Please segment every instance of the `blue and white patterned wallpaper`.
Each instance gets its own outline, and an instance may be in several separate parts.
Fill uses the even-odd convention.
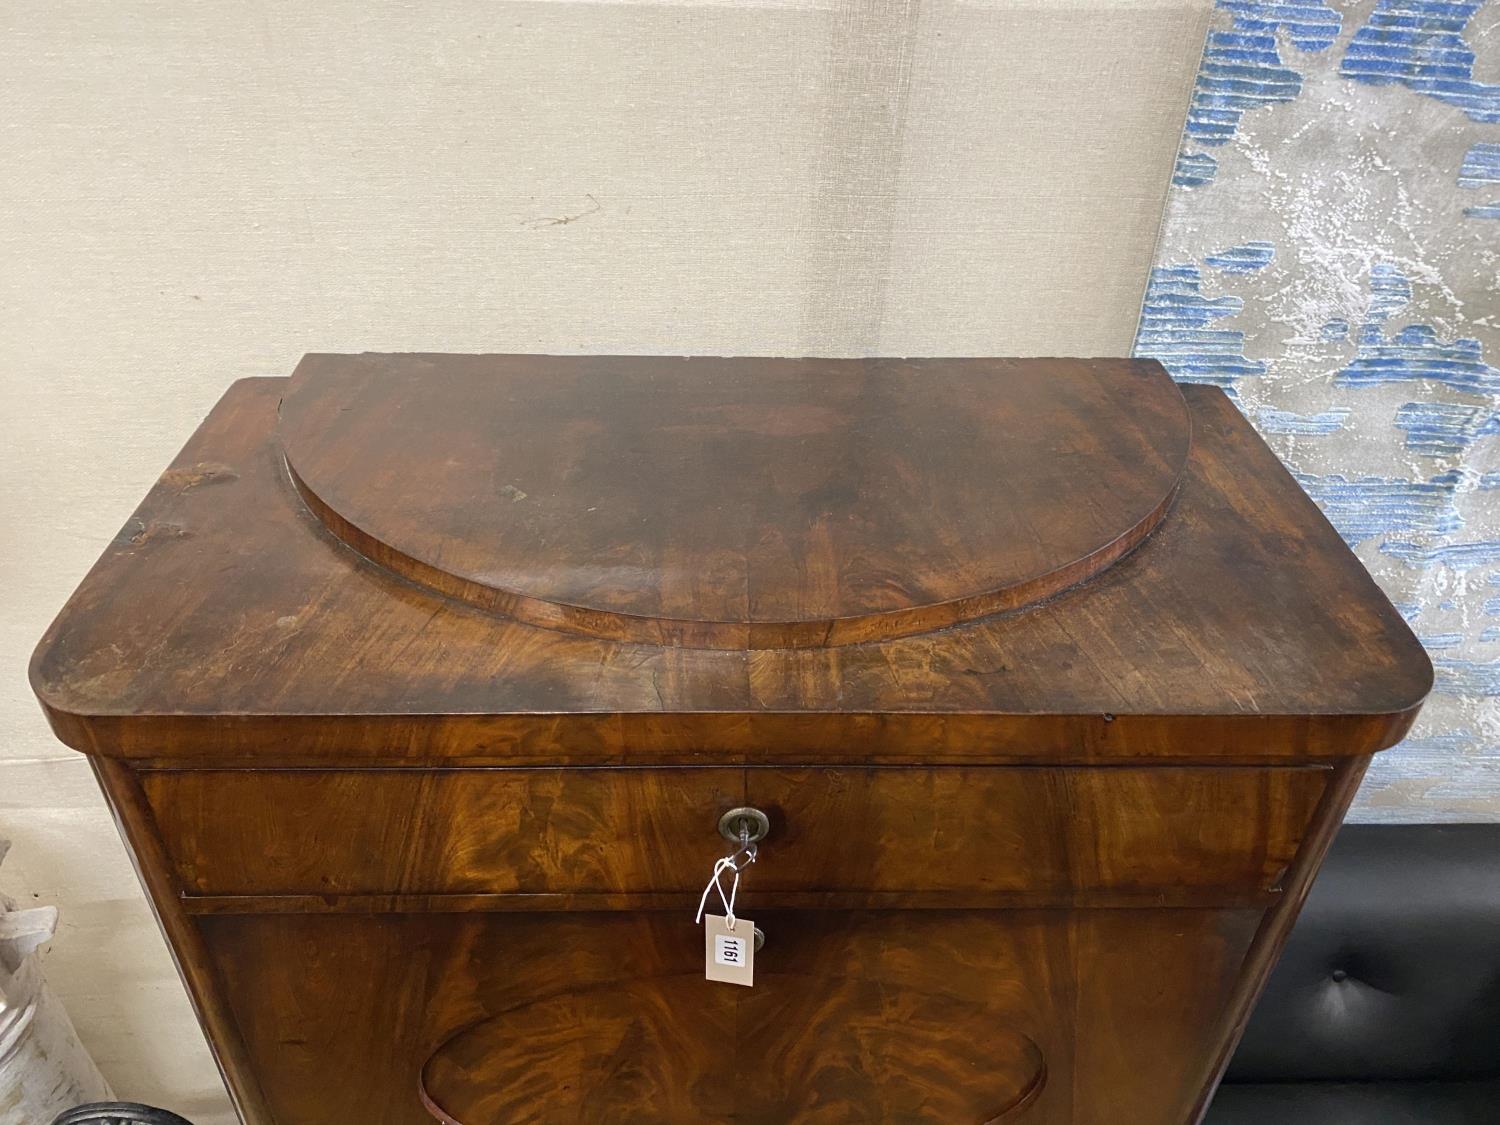
[[[1500,0],[1365,0],[1358,2],[1219,0],[1189,110],[1158,254],[1146,294],[1135,352],[1158,357],[1179,380],[1223,386],[1252,419],[1398,605],[1430,651],[1437,671],[1436,690],[1411,739],[1378,759],[1352,816],[1364,820],[1500,820],[1500,367]]]

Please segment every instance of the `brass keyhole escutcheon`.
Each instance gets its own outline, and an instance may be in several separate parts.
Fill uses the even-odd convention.
[[[721,816],[718,823],[719,834],[732,843],[739,844],[756,843],[764,839],[770,831],[770,820],[766,813],[759,809],[747,806],[730,809]]]

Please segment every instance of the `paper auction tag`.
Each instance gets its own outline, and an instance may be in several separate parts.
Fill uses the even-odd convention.
[[[752,920],[739,916],[734,917],[732,930],[728,920],[723,916],[705,915],[705,975],[707,980],[753,987],[754,936],[755,928]]]

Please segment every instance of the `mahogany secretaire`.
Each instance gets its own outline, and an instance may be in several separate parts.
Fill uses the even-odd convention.
[[[789,360],[366,354],[308,356],[290,378],[245,379],[232,387],[85,580],[37,650],[31,679],[59,738],[92,757],[244,1119],[257,1125],[496,1125],[514,1122],[1024,1122],[1033,1125],[1184,1125],[1197,1119],[1371,755],[1401,738],[1430,686],[1431,665],[1398,614],[1221,390],[1174,384],[1155,362],[1118,360]],[[693,918],[715,860],[732,852],[731,836],[765,834],[741,880],[735,912],[763,932],[750,987],[705,981],[705,934]]]

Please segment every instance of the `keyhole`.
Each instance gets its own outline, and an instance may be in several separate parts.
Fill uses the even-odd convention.
[[[720,817],[718,824],[719,835],[742,848],[762,840],[768,835],[770,828],[770,820],[766,813],[756,808],[745,806],[729,810]]]

